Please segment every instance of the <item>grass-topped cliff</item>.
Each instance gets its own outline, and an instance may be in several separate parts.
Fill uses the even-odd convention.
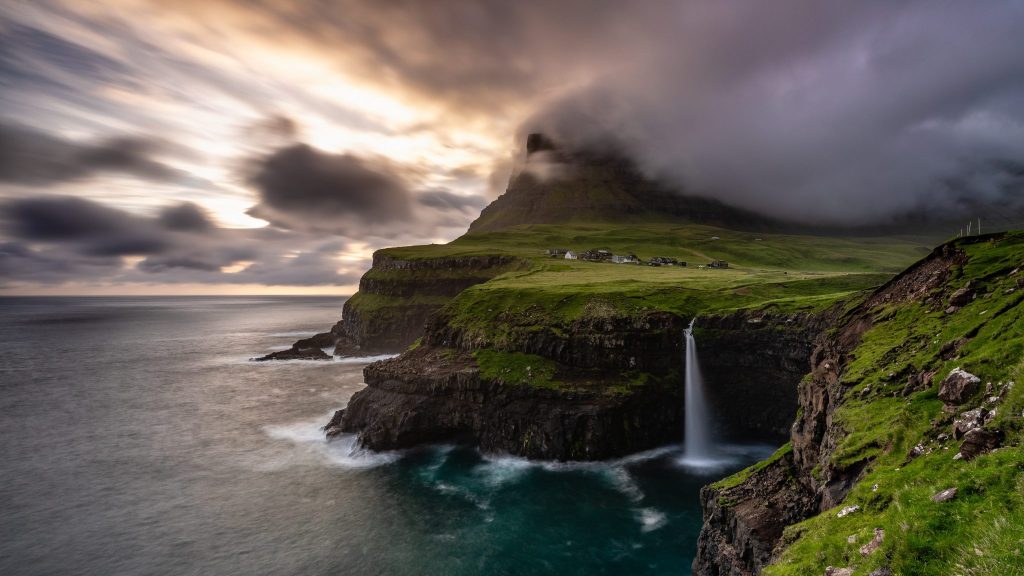
[[[785,515],[759,506],[757,493],[778,482],[771,472],[788,471],[790,489],[811,499],[812,517],[786,528],[762,573],[784,575],[823,574],[828,566],[851,569],[845,574],[937,574],[992,575],[1024,573],[1024,348],[1024,232],[963,239],[949,244],[877,292],[857,302],[831,332],[812,373],[801,386],[801,411],[793,430],[793,442],[771,460],[715,484],[708,496],[712,515],[731,516],[733,525],[743,527],[724,534],[706,526],[705,560],[712,563],[742,548],[759,549],[748,540],[741,546],[736,534],[771,534],[762,514]],[[957,380],[956,367],[978,378]],[[956,489],[950,499],[938,495],[947,489]]]
[[[423,262],[498,255],[514,259],[516,264],[490,280],[472,285],[444,304],[441,313],[450,325],[489,341],[500,336],[500,332],[521,324],[557,326],[587,317],[632,316],[661,311],[688,318],[754,307],[789,312],[821,309],[854,292],[877,286],[927,251],[924,240],[913,238],[844,238],[737,232],[708,226],[669,224],[620,225],[610,224],[520,226],[495,232],[468,234],[448,244],[387,249],[380,253],[396,260]],[[673,257],[688,263],[687,267],[601,263],[547,257],[546,249],[559,247],[581,252],[591,248],[605,248],[615,253],[634,254],[646,261],[655,256]],[[730,263],[728,269],[709,269],[698,267],[718,258]],[[401,270],[380,273],[372,270],[367,277],[401,277]],[[437,273],[455,279],[465,271],[444,268]],[[378,307],[381,298],[369,302]]]

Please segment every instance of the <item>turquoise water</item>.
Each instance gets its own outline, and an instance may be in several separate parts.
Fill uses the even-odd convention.
[[[340,298],[49,298],[0,300],[0,485],[0,574],[340,574],[348,575],[491,574],[688,574],[701,521],[697,497],[700,486],[771,451],[767,446],[732,447],[729,467],[695,475],[678,463],[681,448],[670,446],[614,462],[595,464],[537,463],[509,457],[485,456],[463,447],[437,446],[400,453],[377,454],[354,451],[351,437],[328,445],[318,428],[362,386],[361,369],[369,359],[256,363],[246,361],[330,325],[340,313]]]

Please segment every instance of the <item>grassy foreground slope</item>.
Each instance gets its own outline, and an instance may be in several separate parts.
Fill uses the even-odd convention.
[[[843,468],[862,461],[871,463],[840,507],[857,506],[858,510],[840,517],[838,507],[788,528],[783,536],[781,557],[763,572],[770,575],[822,574],[827,566],[850,567],[855,575],[866,575],[885,567],[902,576],[945,574],[976,575],[1024,575],[1024,371],[1024,233],[1018,232],[984,241],[966,240],[953,243],[969,258],[935,294],[949,294],[966,287],[974,298],[955,308],[935,296],[896,304],[883,304],[872,310],[872,324],[843,367],[842,382],[847,392],[830,417],[841,430],[828,465]],[[996,414],[984,427],[1004,435],[1001,448],[971,460],[955,458],[960,442],[951,435],[953,421],[972,408],[983,408]],[[980,390],[960,406],[947,406],[938,398],[941,381],[957,366],[981,378]],[[714,485],[727,490],[754,474],[765,462]],[[928,373],[931,379],[908,395],[907,375]],[[935,502],[933,496],[949,487],[958,489],[954,499]],[[880,530],[885,532],[877,551],[862,552],[862,548],[878,536]]]

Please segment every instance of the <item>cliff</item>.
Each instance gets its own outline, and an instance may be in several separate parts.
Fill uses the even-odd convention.
[[[422,335],[427,319],[455,296],[471,286],[485,282],[498,275],[521,267],[525,263],[515,256],[504,254],[435,254],[430,246],[378,250],[373,254],[372,268],[361,277],[358,292],[344,302],[341,319],[329,331],[298,341],[288,350],[272,353],[257,360],[314,359],[330,359],[321,349],[333,346],[336,355],[368,355],[401,352]]]
[[[694,565],[695,575],[791,574],[1008,574],[1007,567],[1020,564],[1019,537],[1024,516],[1024,453],[1021,448],[1024,395],[1013,383],[1024,371],[1024,290],[1024,233],[970,237],[945,244],[865,298],[858,299],[820,339],[812,355],[810,374],[800,383],[798,415],[791,429],[791,442],[770,459],[702,490],[704,521]]]
[[[458,298],[431,319],[421,343],[397,358],[372,364],[363,371],[367,387],[354,395],[347,408],[336,416],[330,433],[358,433],[361,445],[378,450],[403,448],[424,442],[459,441],[485,450],[543,459],[570,460],[605,459],[679,441],[682,428],[683,329],[690,319],[659,311],[625,314],[594,306],[570,321],[506,316],[493,333],[458,324],[454,310],[461,302]],[[806,370],[812,342],[829,315],[828,311],[787,315],[742,311],[700,319],[708,338],[723,349],[703,365],[723,434],[779,438],[794,416],[798,383]],[[739,395],[751,399],[738,409],[733,399]],[[728,360],[729,350],[739,359],[739,365]],[[739,374],[743,366],[751,367],[749,373]]]

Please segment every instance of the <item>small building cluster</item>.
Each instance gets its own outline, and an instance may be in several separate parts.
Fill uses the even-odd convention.
[[[592,262],[608,262],[620,264],[646,264],[653,267],[668,266],[686,267],[688,263],[675,258],[656,256],[651,258],[645,262],[633,254],[614,254],[610,251],[605,249],[591,249],[578,254],[571,249],[557,248],[549,248],[546,254],[551,258],[557,258],[571,260],[582,260]],[[729,268],[728,262],[721,260],[713,260],[709,264],[697,266],[701,268],[707,268],[720,269]]]
[[[674,258],[657,256],[652,258],[647,261],[647,265],[656,267],[663,266],[680,266],[684,267],[688,264],[684,261],[680,261]]]

